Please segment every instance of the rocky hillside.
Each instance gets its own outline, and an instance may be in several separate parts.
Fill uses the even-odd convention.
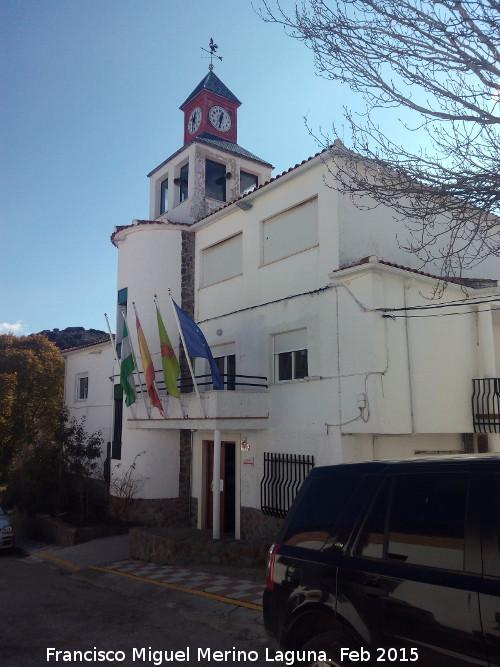
[[[68,327],[63,330],[55,328],[51,331],[46,329],[38,333],[43,335],[55,344],[61,351],[69,348],[76,347],[104,339],[109,337],[109,334],[101,330],[91,329],[87,330],[83,327]]]

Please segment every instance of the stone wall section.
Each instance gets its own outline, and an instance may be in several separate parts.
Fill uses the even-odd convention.
[[[274,541],[282,522],[282,519],[267,516],[263,514],[261,510],[255,508],[245,507],[241,506],[241,538],[244,540],[263,540]]]
[[[132,498],[122,498],[110,497],[108,512],[112,517],[118,520],[147,526],[162,527],[185,527],[189,525],[189,503],[187,498],[148,499]]]

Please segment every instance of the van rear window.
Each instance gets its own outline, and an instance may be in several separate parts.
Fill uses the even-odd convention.
[[[344,509],[355,492],[360,482],[360,477],[331,477],[305,480],[301,500],[291,518],[283,543],[289,545],[315,550],[321,550],[329,538],[335,531],[335,526],[339,520]]]

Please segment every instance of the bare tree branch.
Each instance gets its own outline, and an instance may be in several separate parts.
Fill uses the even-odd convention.
[[[304,0],[287,13],[278,0],[263,0],[258,12],[265,21],[280,24],[291,37],[302,41],[313,52],[317,73],[326,78],[343,82],[365,99],[365,114],[345,113],[351,136],[350,150],[340,150],[338,142],[332,152],[335,165],[328,184],[351,195],[359,207],[383,204],[391,207],[409,232],[409,239],[400,245],[419,257],[423,265],[436,262],[441,265],[443,276],[459,276],[489,256],[499,254],[500,172],[500,4],[494,0]],[[378,110],[398,108],[415,112],[415,127],[403,124],[405,131],[422,132],[424,148],[414,155],[401,141],[398,145],[381,131],[375,119]],[[329,136],[315,137],[324,146],[332,144]]]

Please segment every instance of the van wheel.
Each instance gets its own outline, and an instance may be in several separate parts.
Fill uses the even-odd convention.
[[[326,653],[327,660],[316,660],[301,662],[295,664],[306,665],[309,667],[346,667],[359,665],[359,662],[354,663],[345,655],[341,660],[341,648],[348,648],[351,650],[357,650],[357,645],[353,645],[353,641],[348,639],[346,635],[332,631],[323,633],[312,638],[302,647],[301,652],[314,651],[318,655],[320,651]],[[308,657],[304,654],[304,658]]]

